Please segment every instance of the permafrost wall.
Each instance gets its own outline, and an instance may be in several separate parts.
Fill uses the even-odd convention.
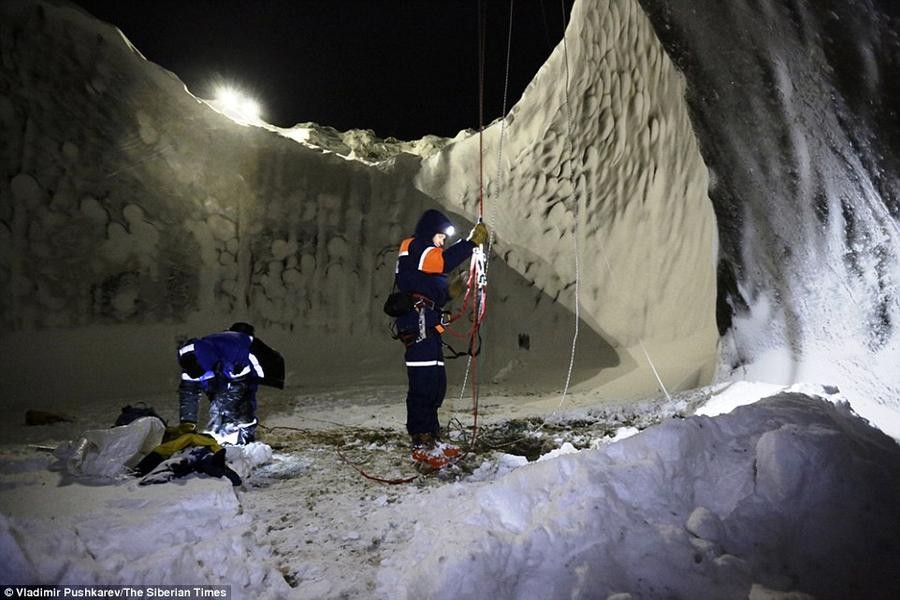
[[[598,374],[591,385],[603,385],[625,376],[629,387],[651,392],[658,385],[648,366],[651,359],[665,385],[679,390],[709,382],[714,370],[717,334],[715,328],[715,264],[718,244],[715,219],[706,191],[708,180],[684,102],[685,83],[665,54],[640,6],[632,0],[575,3],[564,43],[559,45],[503,122],[497,122],[485,132],[485,176],[489,180],[486,214],[498,233],[497,251],[511,267],[571,310],[575,310],[576,266],[581,314],[591,327],[617,348],[623,367]],[[427,160],[416,183],[431,196],[471,214],[477,210],[477,179],[478,139],[470,138]]]
[[[722,236],[723,278],[720,286],[723,329],[731,327],[722,344],[736,376],[782,383],[814,381],[836,385],[851,398],[855,409],[896,437],[900,437],[900,293],[900,128],[897,111],[900,94],[900,10],[893,0],[798,2],[787,0],[676,3],[656,0],[641,0],[660,36],[686,76],[692,116],[706,161],[716,176],[710,190]]]
[[[0,126],[3,139],[0,184],[0,345],[10,373],[1,386],[12,403],[52,402],[54,395],[119,397],[162,391],[175,385],[174,345],[178,338],[205,333],[239,319],[255,321],[262,337],[283,351],[288,361],[289,384],[403,383],[402,348],[389,338],[381,305],[390,288],[396,246],[426,207],[439,206],[454,214],[462,231],[474,220],[476,145],[473,139],[458,141],[425,162],[407,153],[373,166],[303,145],[262,128],[240,126],[191,96],[173,75],[145,61],[116,31],[72,8],[36,0],[16,0],[0,6]],[[489,180],[488,221],[498,232],[485,341],[489,350],[480,359],[482,378],[538,388],[562,387],[573,327],[574,231],[578,231],[582,323],[575,378],[626,396],[655,391],[658,385],[635,348],[645,343],[670,390],[702,383],[710,378],[716,343],[713,318],[715,225],[705,193],[706,176],[684,113],[682,85],[634,2],[576,3],[567,36],[508,117],[501,168],[495,163],[500,124],[487,129],[486,173],[500,172],[500,180]],[[565,94],[565,56],[570,84]]]

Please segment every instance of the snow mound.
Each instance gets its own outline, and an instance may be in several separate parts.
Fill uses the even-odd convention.
[[[273,460],[273,450],[269,445],[259,442],[254,442],[246,445],[236,445],[226,446],[226,454],[228,465],[243,478],[247,477],[258,467],[267,464]]]
[[[834,403],[795,392],[784,392],[721,416],[674,419],[619,442],[519,468],[500,480],[465,487],[447,486],[405,501],[401,511],[420,516],[407,547],[383,563],[378,577],[380,597],[609,598],[621,593],[643,598],[747,598],[751,593],[779,597],[788,592],[805,592],[820,598],[900,598],[900,582],[890,574],[900,558],[900,547],[895,534],[900,524],[900,469],[885,467],[900,464],[900,446],[854,414],[847,403]]]
[[[249,517],[245,516],[229,481],[225,479],[191,477],[164,485],[138,487],[137,481],[110,485],[81,485],[48,470],[47,464],[30,459],[21,462],[27,468],[6,470],[0,496],[0,551],[5,558],[0,565],[0,580],[7,584],[146,584],[218,585],[226,582],[231,585],[232,598],[283,598],[289,589],[283,578],[271,565],[270,551],[255,537]]]

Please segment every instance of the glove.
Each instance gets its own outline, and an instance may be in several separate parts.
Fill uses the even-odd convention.
[[[481,245],[488,241],[489,237],[489,233],[488,229],[484,223],[478,223],[471,231],[467,239],[477,245]]]
[[[167,441],[174,439],[186,434],[193,433],[196,431],[196,423],[186,421],[182,421],[179,425],[175,426],[174,425],[166,427],[164,436],[164,440]]]

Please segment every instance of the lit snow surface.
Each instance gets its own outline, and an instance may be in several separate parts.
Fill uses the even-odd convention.
[[[168,484],[139,487],[134,479],[78,481],[66,475],[49,455],[26,447],[5,446],[0,477],[0,541],[5,559],[0,568],[0,580],[7,583],[230,584],[235,598],[300,598],[894,598],[899,591],[897,578],[900,477],[900,445],[855,415],[841,396],[807,385],[781,391],[755,403],[771,387],[744,383],[722,390],[710,389],[674,401],[644,404],[645,414],[607,408],[605,421],[661,422],[625,439],[613,442],[614,430],[594,437],[584,450],[555,451],[535,462],[497,451],[478,457],[475,469],[388,487],[364,480],[327,445],[291,446],[281,438],[270,461],[263,443],[246,448],[247,459],[229,458],[247,478],[239,489],[224,480],[190,477]],[[352,434],[341,452],[367,462],[362,467],[379,476],[416,475],[403,461],[403,444],[354,442]],[[364,419],[397,408],[375,404],[363,407],[330,398],[340,406],[267,418],[270,423],[310,422],[318,414]],[[740,407],[715,417],[681,415],[690,404],[726,412],[725,402]],[[563,423],[590,418],[583,413],[566,415]]]
[[[874,5],[833,5],[823,26],[810,7],[734,2],[732,12],[665,6],[661,31],[690,32],[711,87],[696,113],[718,172],[707,173],[683,100],[687,84],[670,64],[642,10],[658,2],[575,2],[565,48],[560,44],[508,117],[485,130],[488,221],[497,235],[484,361],[478,450],[440,476],[414,477],[403,432],[403,375],[398,353],[375,324],[392,262],[379,252],[397,241],[428,201],[473,221],[477,138],[465,131],[452,140],[382,141],[365,131],[342,132],[308,123],[289,130],[234,124],[184,91],[177,79],[123,50],[110,30],[55,2],[12,0],[0,6],[16,18],[1,22],[0,122],[7,137],[0,201],[0,283],[4,288],[2,354],[10,364],[0,383],[9,414],[0,425],[0,583],[231,584],[233,598],[736,598],[900,598],[900,374],[897,345],[898,226],[885,207],[898,188],[894,171],[878,162],[887,152],[865,138],[866,114],[845,101],[819,42],[846,30],[860,33],[855,53],[873,96],[889,57],[865,33],[880,17]],[[228,453],[244,484],[197,476],[145,487],[112,464],[102,477],[75,473],[51,453],[110,426],[122,405],[143,399],[171,421],[175,416],[173,338],[187,330],[194,335],[247,315],[289,358],[289,390],[261,392],[262,442]],[[714,324],[717,241],[739,265],[732,328],[720,338]],[[560,399],[571,337],[576,237],[580,248],[581,334],[572,392]],[[744,218],[720,230],[741,230],[734,238],[719,240],[708,192],[733,196]],[[449,435],[465,443],[473,417],[454,383],[442,417],[459,419]],[[74,421],[31,427],[18,424],[24,408],[53,409]],[[532,334],[530,354],[500,341],[521,326]],[[233,198],[258,195],[270,201],[263,217]],[[388,486],[364,478],[356,469],[378,477],[414,481]],[[735,56],[763,66],[765,77],[732,62]],[[259,152],[260,173],[240,171]],[[672,395],[658,389],[650,356]],[[372,245],[356,249],[346,239],[367,239]],[[496,198],[515,198],[510,210]],[[562,200],[578,200],[580,214]]]

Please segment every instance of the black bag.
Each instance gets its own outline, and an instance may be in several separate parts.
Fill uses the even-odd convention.
[[[258,384],[274,387],[278,389],[284,389],[285,381],[285,362],[283,356],[277,351],[265,344],[259,338],[254,337],[250,347],[250,352],[255,355],[264,373],[264,377],[258,379]]]
[[[123,406],[120,414],[116,420],[114,426],[119,426],[126,425],[140,418],[149,416],[154,417],[163,422],[164,426],[168,423],[157,414],[153,408],[148,406],[143,401],[134,406],[130,405]]]
[[[415,306],[412,298],[410,294],[406,292],[394,292],[387,297],[383,308],[386,315],[396,318],[402,316],[414,310]]]

